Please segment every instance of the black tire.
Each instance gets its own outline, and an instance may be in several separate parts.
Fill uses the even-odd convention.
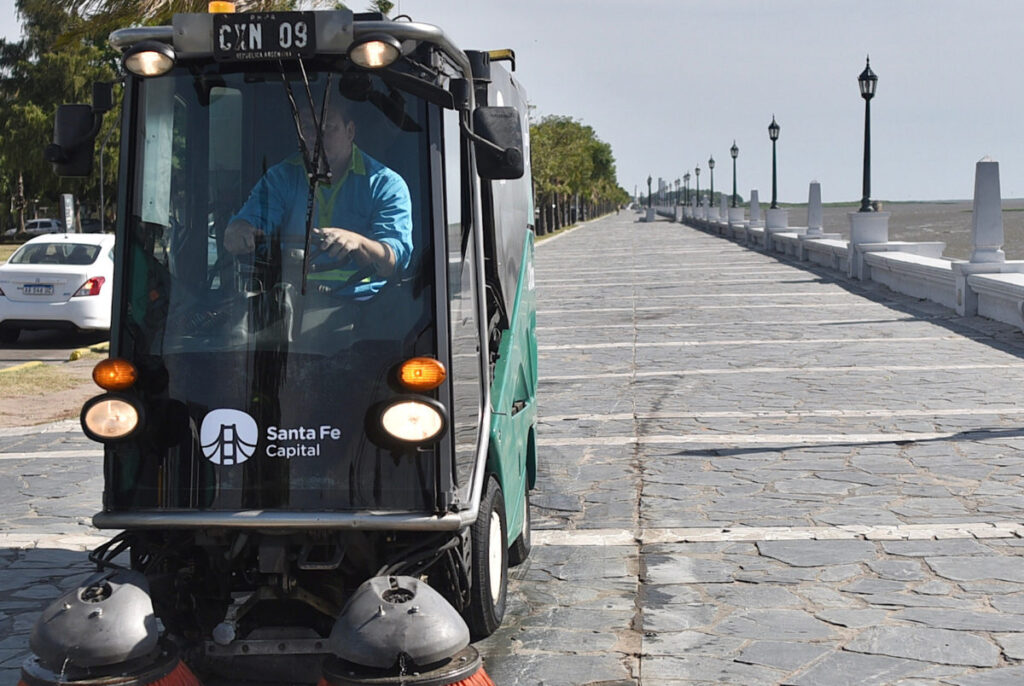
[[[465,615],[473,641],[489,637],[500,625],[505,614],[508,576],[507,518],[502,491],[496,480],[490,477],[481,501],[479,514],[476,522],[471,527],[471,559],[469,602]]]
[[[0,343],[7,344],[12,344],[16,342],[20,334],[20,329],[14,328],[7,328],[5,329],[0,329]]]
[[[531,510],[529,494],[529,490],[527,488],[524,492],[524,515],[523,528],[521,533],[509,548],[509,565],[513,567],[517,566],[526,561],[532,549],[532,533]]]

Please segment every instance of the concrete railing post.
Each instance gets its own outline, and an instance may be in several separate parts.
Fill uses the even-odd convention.
[[[1007,273],[1024,271],[1024,261],[1006,261],[1003,249],[1004,235],[1001,205],[1001,195],[998,162],[986,156],[976,164],[975,182],[972,221],[972,252],[969,262],[954,262],[952,266],[956,285],[956,312],[964,317],[978,314],[978,294],[970,287],[970,276],[977,274]]]
[[[788,221],[788,210],[783,208],[777,208],[773,209],[769,208],[766,212],[766,221],[764,233],[765,245],[765,250],[770,252],[773,248],[772,239],[772,234],[786,230],[789,226]]]
[[[850,223],[850,236],[848,254],[848,276],[862,280],[866,278],[864,255],[865,250],[859,247],[863,244],[876,244],[889,242],[888,224],[891,213],[887,212],[858,212],[847,213]]]
[[[807,224],[807,230],[805,235],[810,237],[823,235],[823,211],[821,197],[821,190],[820,183],[816,181],[811,181],[809,189]]]
[[[998,163],[987,156],[976,164],[976,170],[972,222],[972,253],[970,259],[970,263],[1001,263],[1005,261],[1005,254],[1002,248],[1004,241],[1004,230],[1001,211],[1001,194]]]
[[[759,199],[758,190],[751,190],[750,195],[750,214],[749,223],[751,227],[758,227],[762,226],[763,222]]]

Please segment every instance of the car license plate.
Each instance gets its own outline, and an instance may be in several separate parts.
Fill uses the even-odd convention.
[[[315,21],[313,12],[271,12],[267,13],[214,13],[214,58],[221,61],[270,59],[289,59],[311,57],[316,53],[315,36]]]
[[[24,295],[34,295],[47,296],[53,294],[53,285],[45,284],[35,284],[31,285],[27,285],[23,286],[22,291]]]

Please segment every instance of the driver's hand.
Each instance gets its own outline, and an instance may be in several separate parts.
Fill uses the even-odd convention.
[[[255,249],[257,237],[264,237],[263,231],[242,220],[237,220],[230,223],[225,230],[224,239],[224,248],[233,254],[252,253]]]
[[[353,256],[361,263],[367,261],[360,253],[364,251],[366,240],[362,235],[341,228],[325,227],[315,230],[320,239],[320,248],[332,258],[340,260],[350,254],[355,253]]]

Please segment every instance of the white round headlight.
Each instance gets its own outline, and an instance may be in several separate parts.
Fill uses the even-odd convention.
[[[137,407],[123,398],[112,396],[100,396],[91,401],[83,408],[82,419],[82,426],[92,439],[101,441],[121,439],[131,434],[140,424],[140,413]]]
[[[392,437],[401,441],[413,443],[426,442],[438,436],[444,428],[444,418],[440,410],[428,403],[415,400],[405,400],[394,403],[385,409],[381,416],[381,423],[384,430]]]

